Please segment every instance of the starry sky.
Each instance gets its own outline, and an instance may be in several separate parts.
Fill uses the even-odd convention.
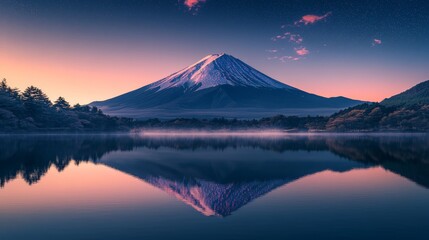
[[[429,78],[429,1],[423,0],[208,0],[0,0],[0,78],[7,78],[10,85],[23,89],[31,84],[43,89],[52,100],[62,95],[72,103],[87,103],[97,100],[103,100],[138,88],[167,76],[187,66],[212,53],[229,53],[277,80],[309,92],[328,97],[343,96],[361,100],[378,101],[404,90]]]

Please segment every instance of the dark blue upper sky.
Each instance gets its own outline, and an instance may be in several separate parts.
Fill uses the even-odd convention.
[[[105,98],[157,80],[194,62],[208,54],[224,52],[229,53],[282,82],[325,96],[343,95],[366,100],[379,100],[429,78],[429,2],[422,0],[355,0],[351,1],[305,0],[262,1],[251,0],[108,0],[0,0],[0,47],[7,55],[0,56],[0,75],[8,78],[19,86],[29,83],[47,84],[40,78],[61,78],[61,74],[51,75],[37,72],[41,67],[33,65],[34,75],[24,75],[16,73],[36,61],[41,53],[44,62],[59,70],[73,63],[74,68],[82,68],[77,76],[85,82],[95,77],[105,77],[94,73],[85,75],[89,70],[82,66],[82,60],[88,65],[94,61],[92,71],[102,71],[111,66],[123,66],[116,72],[109,72],[112,79],[103,79],[110,82],[120,77],[120,69],[128,71],[127,80],[121,80],[121,88],[116,88],[114,83],[109,83],[116,91],[106,91],[94,98]],[[31,59],[27,65],[20,67],[21,58]],[[89,101],[92,96],[82,96],[75,101]],[[64,86],[65,82],[60,82],[60,86]],[[59,94],[51,90],[50,94]],[[16,61],[13,66],[11,59]]]

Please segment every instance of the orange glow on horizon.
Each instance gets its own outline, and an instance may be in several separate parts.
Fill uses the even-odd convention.
[[[179,54],[158,53],[153,49],[129,49],[124,46],[100,46],[96,47],[89,44],[57,42],[45,42],[39,39],[35,39],[30,43],[18,37],[16,39],[0,36],[0,78],[6,78],[11,86],[16,87],[22,90],[31,85],[37,86],[47,93],[52,101],[61,96],[73,104],[77,103],[86,104],[94,101],[108,99],[144,86],[167,76],[191,64],[197,60],[191,55],[185,56],[185,59],[178,59]],[[288,68],[268,65],[264,67],[256,66],[250,63],[249,64],[273,78],[308,92],[327,97],[343,96],[355,99],[371,101],[379,101],[412,87],[408,82],[400,80],[407,78],[405,74],[380,70],[357,69],[351,70],[347,68],[342,69],[332,66],[315,66],[310,70],[304,71],[302,66]],[[426,79],[416,79],[416,83],[422,81]],[[414,79],[412,75],[408,77]]]

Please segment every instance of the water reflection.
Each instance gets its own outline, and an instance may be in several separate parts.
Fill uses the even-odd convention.
[[[429,159],[428,138],[424,136],[302,136],[275,138],[260,138],[238,137],[205,138],[199,137],[192,138],[146,137],[123,135],[117,136],[106,135],[102,136],[32,136],[4,137],[0,138],[0,183],[2,188],[10,181],[20,176],[29,184],[37,183],[47,172],[50,167],[55,166],[60,172],[73,161],[77,163],[90,162],[107,166],[138,178],[172,195],[205,215],[228,216],[241,207],[279,187],[310,175],[325,171],[341,172],[378,166],[404,177],[426,188],[429,188]],[[339,156],[333,159],[332,154]]]

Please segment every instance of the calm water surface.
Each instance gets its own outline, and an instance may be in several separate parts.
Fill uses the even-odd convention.
[[[100,135],[96,136],[0,136],[0,239],[257,239],[429,239],[429,137],[422,135],[344,136],[210,137],[115,136]]]

